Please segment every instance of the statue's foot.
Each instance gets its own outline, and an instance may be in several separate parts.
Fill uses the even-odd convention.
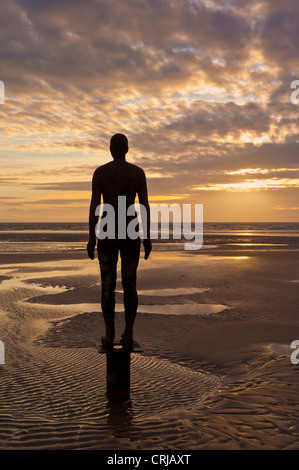
[[[129,335],[124,333],[121,337],[121,341],[120,341],[124,349],[128,350],[132,350],[133,348],[133,335],[131,334]]]
[[[106,335],[106,336],[101,337],[101,341],[103,346],[106,350],[112,350],[113,348],[114,339],[111,337]]]

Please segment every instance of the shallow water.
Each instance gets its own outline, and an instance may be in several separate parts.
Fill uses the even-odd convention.
[[[156,304],[152,305],[144,304],[139,304],[138,311],[140,314],[145,313],[161,315],[175,315],[179,316],[190,315],[207,315],[221,312],[229,307],[219,304],[204,304],[196,303],[170,304],[165,303],[161,304]],[[65,314],[70,313],[74,314],[100,311],[100,303],[81,303],[79,304],[47,304],[47,310],[51,309],[56,312],[60,312]],[[38,310],[44,308],[46,304],[34,302],[32,305],[32,309]],[[122,303],[117,303],[115,306],[115,312],[124,312],[124,307]]]

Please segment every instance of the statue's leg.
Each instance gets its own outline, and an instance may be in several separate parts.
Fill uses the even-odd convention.
[[[125,329],[121,340],[133,342],[133,330],[138,304],[138,298],[136,285],[137,275],[137,269],[139,261],[140,251],[140,239],[135,240],[131,240],[122,240],[120,251],[121,259],[121,265],[122,283],[124,294],[125,322]]]
[[[98,247],[98,253],[101,275],[101,304],[106,330],[106,336],[104,340],[107,346],[113,345],[115,334],[114,318],[115,312],[115,291],[117,274],[118,246],[115,240],[111,240],[105,239],[103,240],[99,240]]]

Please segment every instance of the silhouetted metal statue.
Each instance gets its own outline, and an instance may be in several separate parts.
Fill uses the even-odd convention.
[[[102,199],[104,204],[110,204],[115,209],[115,238],[107,237],[97,241],[97,250],[100,267],[102,288],[101,303],[106,329],[106,335],[101,339],[106,351],[112,351],[115,339],[114,315],[115,311],[115,292],[117,272],[117,265],[119,253],[121,258],[121,267],[122,283],[124,294],[125,328],[121,338],[121,345],[128,350],[133,350],[134,346],[133,335],[133,330],[138,304],[138,298],[136,286],[136,277],[140,254],[140,245],[141,241],[139,235],[133,240],[126,234],[124,238],[118,236],[119,209],[118,204],[119,196],[125,196],[126,204],[126,209],[134,204],[137,194],[139,202],[146,208],[146,231],[143,242],[145,254],[144,258],[148,260],[152,247],[150,237],[150,210],[148,200],[146,177],[144,171],[139,167],[126,161],[126,155],[129,149],[127,137],[122,134],[114,134],[110,141],[110,152],[114,160],[97,168],[93,174],[92,185],[92,193],[89,218],[89,238],[87,249],[89,258],[94,260],[94,252],[96,244],[96,236],[95,231],[99,218],[96,214],[96,210],[100,204]],[[125,219],[126,227],[138,214],[128,215],[126,210]]]

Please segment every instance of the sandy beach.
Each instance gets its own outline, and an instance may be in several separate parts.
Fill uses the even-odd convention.
[[[149,261],[141,259],[138,278],[139,306],[134,335],[144,349],[141,354],[132,354],[131,401],[110,403],[106,398],[105,357],[97,352],[94,341],[99,342],[105,328],[100,308],[100,283],[98,261],[89,261],[83,251],[58,253],[6,253],[1,256],[0,313],[1,339],[5,346],[5,364],[0,365],[0,449],[7,449],[241,449],[298,449],[299,419],[298,395],[299,385],[298,366],[291,363],[291,342],[299,338],[297,269],[299,252],[292,251],[206,250],[194,252],[153,252]],[[116,300],[116,336],[120,337],[124,322],[121,284],[118,276]]]

